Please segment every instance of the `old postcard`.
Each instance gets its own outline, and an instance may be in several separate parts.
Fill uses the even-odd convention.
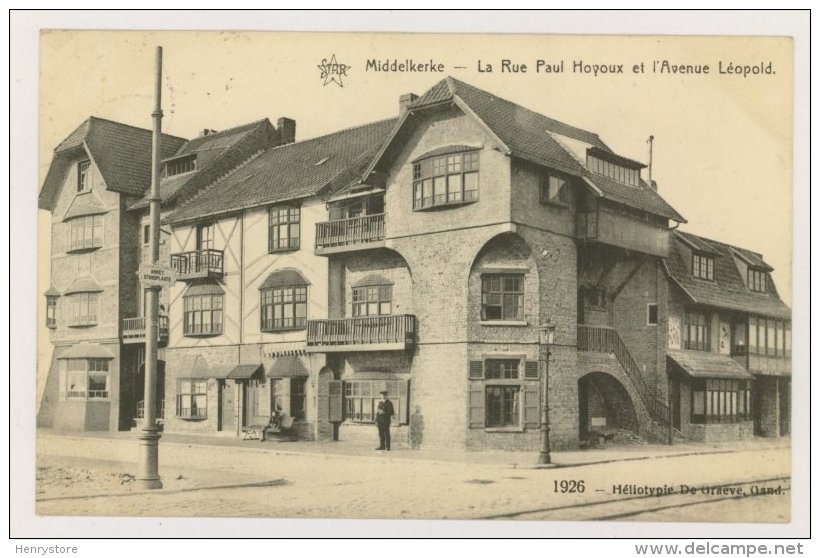
[[[792,254],[794,44],[791,37],[43,30],[39,40],[39,237],[35,511],[38,516],[520,520],[786,524],[793,518],[792,445],[793,408],[802,400],[791,380],[809,369],[792,358]]]

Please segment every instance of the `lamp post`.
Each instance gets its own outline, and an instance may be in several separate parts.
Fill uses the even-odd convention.
[[[538,465],[547,465],[551,464],[550,448],[549,399],[549,357],[551,356],[550,347],[554,342],[555,326],[541,326],[539,329],[539,367],[541,371],[542,404],[540,425],[541,437],[540,451],[538,461]]]

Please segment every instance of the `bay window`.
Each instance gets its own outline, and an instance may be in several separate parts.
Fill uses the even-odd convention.
[[[69,399],[108,399],[109,395],[108,387],[109,375],[109,359],[66,359],[66,389],[65,396]]]
[[[353,317],[373,316],[382,315],[390,315],[392,311],[392,285],[374,285],[368,286],[354,287],[352,293],[352,313]]]
[[[423,158],[413,164],[413,209],[417,210],[431,207],[478,201],[479,163],[479,152],[475,150],[462,152],[449,153]]]
[[[79,292],[68,295],[69,309],[69,326],[75,327],[96,325],[98,313],[98,292]]]
[[[191,336],[220,335],[223,330],[223,293],[191,294],[186,293],[184,297],[184,314],[183,335]]]
[[[261,330],[266,332],[305,328],[307,320],[307,286],[299,285],[297,286],[286,286],[264,289],[260,290],[261,301],[260,306]]]
[[[726,379],[693,380],[692,388],[691,419],[693,423],[716,423],[737,422],[751,419],[751,381]]]
[[[87,215],[71,219],[69,223],[70,234],[69,245],[69,251],[83,250],[101,247],[103,242],[103,224],[104,215]]]

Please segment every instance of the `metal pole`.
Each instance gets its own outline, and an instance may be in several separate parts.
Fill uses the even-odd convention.
[[[549,358],[551,354],[548,345],[541,343],[540,346],[541,353],[544,355],[542,371],[542,413],[540,431],[541,429],[541,446],[538,461],[538,465],[546,465],[551,464],[550,445],[549,401]]]
[[[158,303],[160,287],[145,287],[146,307],[145,393],[144,414],[144,425],[140,438],[140,453],[139,472],[137,480],[141,489],[159,489],[163,487],[158,471],[158,444],[160,436],[156,422],[156,396],[158,337]],[[159,190],[160,176],[160,152],[162,111],[161,106],[162,62],[162,47],[157,47],[156,55],[155,107],[152,113],[153,123],[152,154],[152,176],[150,196],[150,236],[149,247],[151,263],[157,263],[159,259],[160,194]]]

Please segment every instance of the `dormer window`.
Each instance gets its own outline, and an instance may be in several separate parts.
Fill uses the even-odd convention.
[[[764,270],[756,269],[750,267],[747,271],[747,284],[749,289],[754,292],[765,293],[767,290],[767,274]]]
[[[420,210],[432,207],[473,202],[478,200],[479,166],[479,150],[461,152],[452,152],[456,149],[465,150],[467,146],[454,146],[447,148],[438,149],[413,162],[413,210]]]
[[[82,161],[78,163],[77,186],[77,192],[80,193],[92,190],[91,189],[91,168],[90,161]]]
[[[714,280],[714,257],[709,255],[694,253],[692,255],[692,274],[695,278],[712,281]]]
[[[165,176],[170,177],[194,171],[196,170],[196,155],[184,157],[165,162]]]
[[[599,175],[613,179],[628,185],[638,187],[640,184],[640,170],[646,166],[641,163],[595,147],[587,149],[587,168],[592,172]]]

